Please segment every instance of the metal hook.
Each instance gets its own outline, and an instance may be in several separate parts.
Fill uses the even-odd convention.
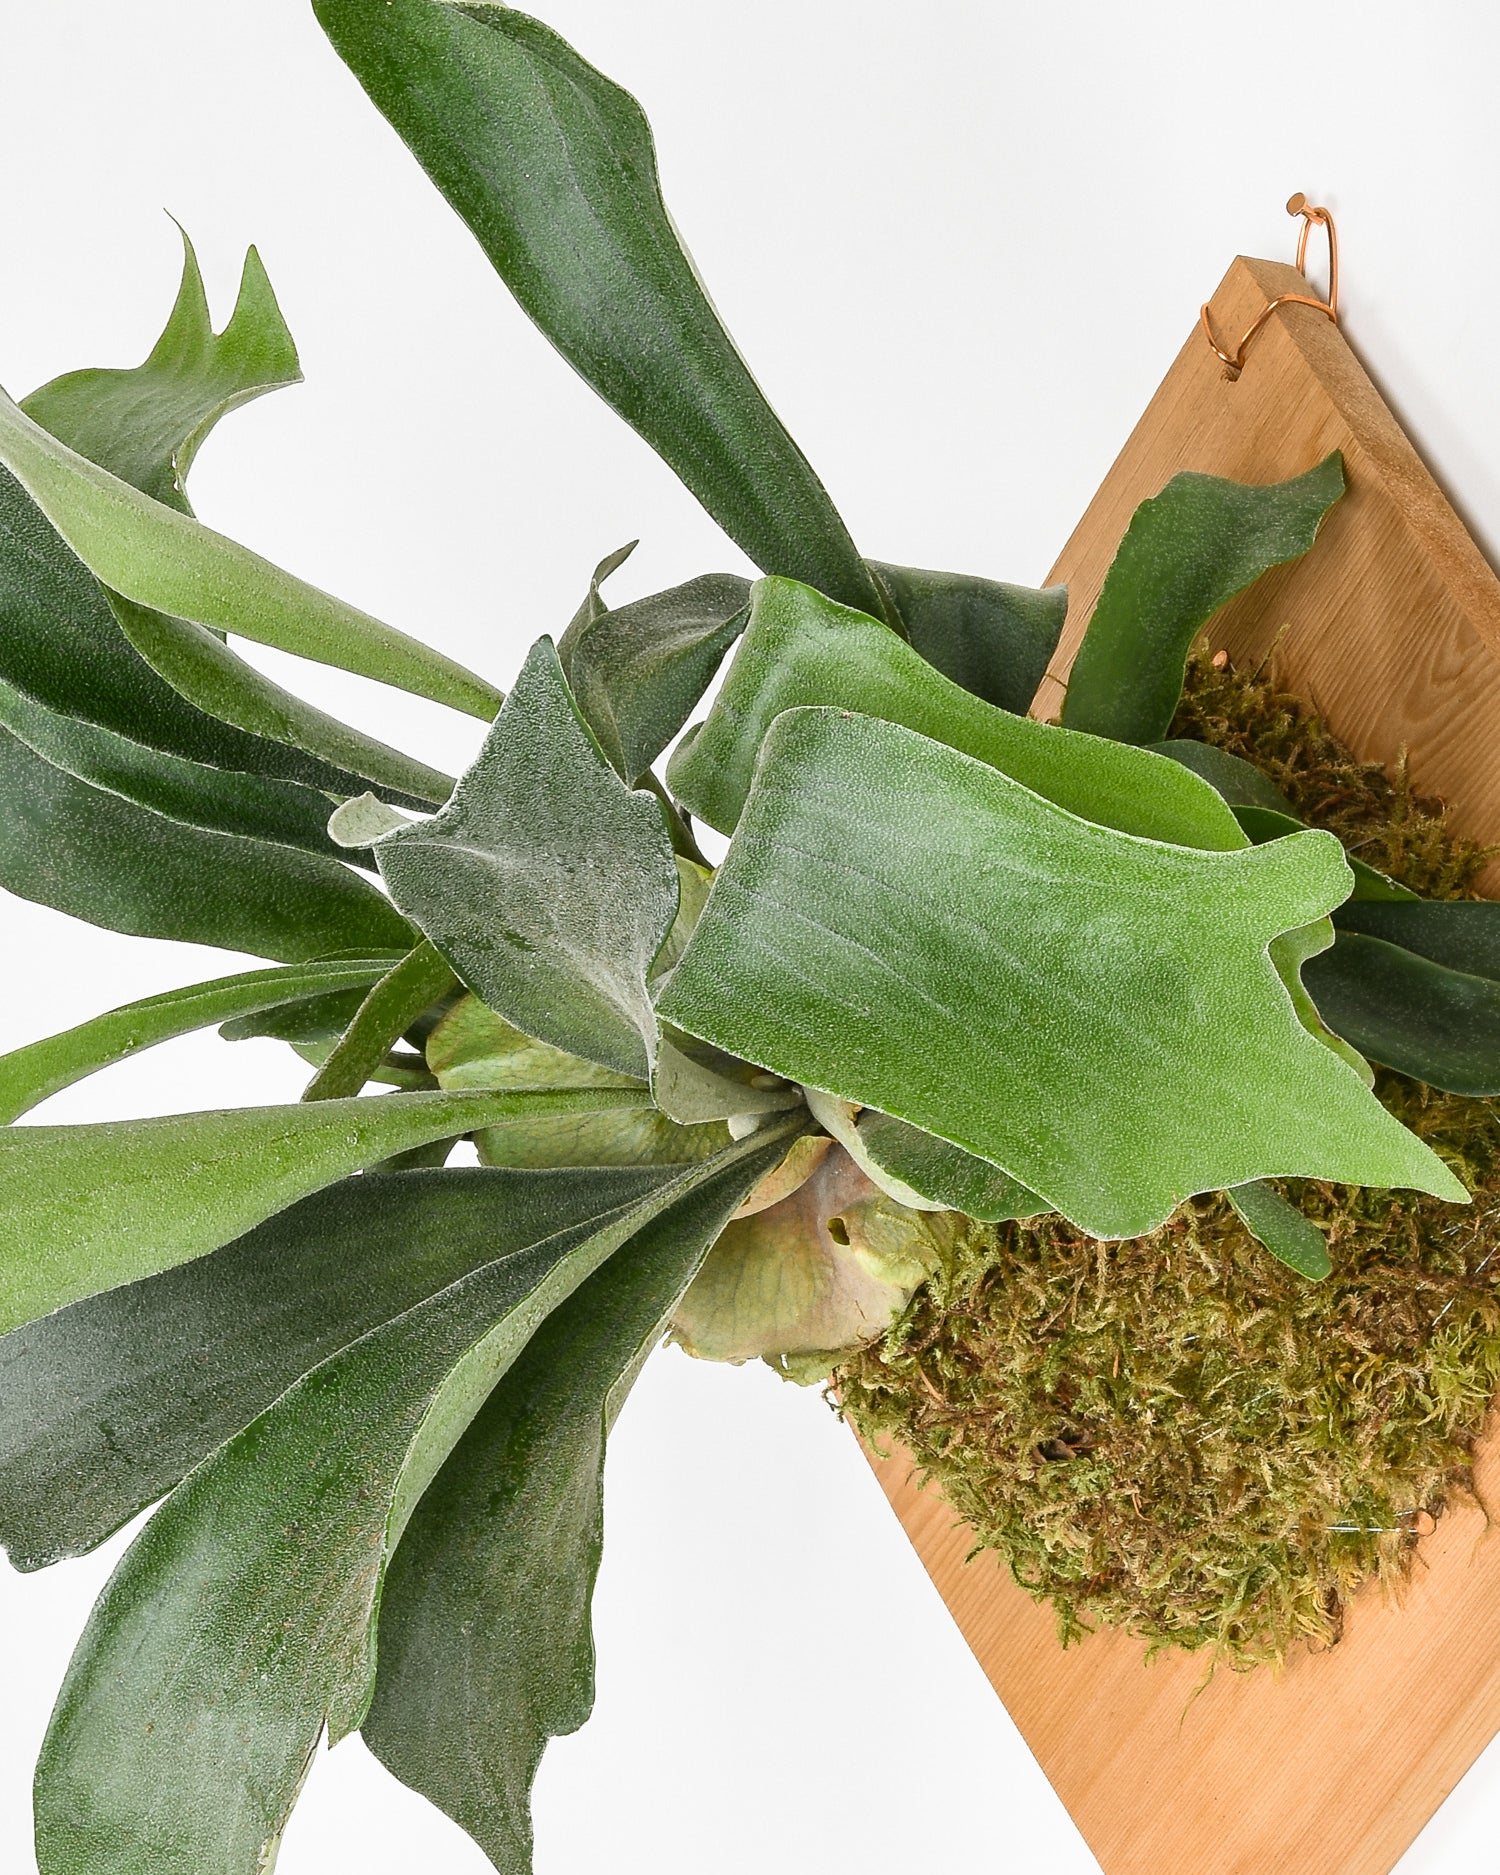
[[[1327,237],[1329,257],[1329,292],[1326,301],[1301,293],[1282,294],[1269,301],[1244,331],[1235,352],[1231,354],[1223,349],[1214,336],[1207,302],[1200,308],[1200,320],[1204,334],[1215,353],[1235,376],[1243,370],[1248,346],[1274,312],[1289,304],[1304,305],[1323,313],[1336,325],[1338,316],[1339,266],[1337,236],[1332,216],[1327,208],[1309,204],[1305,195],[1298,192],[1286,203],[1287,213],[1303,220],[1297,246],[1295,264],[1299,273],[1306,277],[1306,251],[1311,230],[1315,224],[1323,227]]]

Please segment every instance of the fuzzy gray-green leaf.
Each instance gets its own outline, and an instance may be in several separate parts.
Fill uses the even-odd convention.
[[[327,831],[329,801],[324,793],[290,781],[193,762],[133,741],[97,725],[49,710],[0,680],[0,724],[49,764],[82,781],[188,825],[259,838],[338,857]]]
[[[909,642],[926,659],[953,682],[990,703],[1021,715],[1028,711],[1060,636],[1067,612],[1067,588],[1034,589],[978,577],[876,563],[871,564],[894,601]]]
[[[236,656],[214,632],[112,598],[122,617],[111,616],[111,600],[8,472],[0,472],[0,673],[30,700],[170,754],[231,770],[284,777],[352,793],[362,776],[434,803],[447,797],[447,779],[293,698]],[[147,362],[132,371],[84,369],[51,381],[22,402],[22,409],[61,443],[156,500],[190,513],[182,482],[198,445],[220,415],[264,391],[299,379],[296,354],[254,249],[247,258],[239,299],[226,332],[214,336],[195,258],[185,236],[185,275],[169,324]]]
[[[886,628],[791,581],[763,580],[754,588],[750,622],[707,720],[683,739],[668,768],[669,780],[689,809],[724,832],[732,831],[749,788],[764,737],[778,712],[801,706],[836,705],[905,725],[988,763],[1083,818],[1140,836],[1212,850],[1242,848],[1248,837],[1218,789],[1186,763],[1159,754],[1037,722],[990,704],[949,679]],[[1311,1032],[1327,1038],[1296,975],[1298,958],[1279,940],[1273,955]]]
[[[1332,949],[1313,959],[1305,966],[1305,982],[1322,1018],[1338,1034],[1370,1058],[1440,1089],[1474,1098],[1500,1096],[1500,979],[1448,967],[1386,938],[1341,928]],[[1407,909],[1392,903],[1391,911]]]
[[[336,1741],[363,1721],[373,1689],[375,1622],[386,1568],[414,1509],[479,1409],[547,1315],[639,1230],[714,1174],[767,1161],[767,1150],[750,1146],[661,1182],[642,1200],[498,1257],[325,1360],[187,1479],[128,1552],[93,1614],[61,1693],[37,1771],[37,1853],[43,1875],[258,1875],[283,1828],[321,1732]]]
[[[1322,1230],[1265,1182],[1253,1182],[1225,1191],[1231,1206],[1252,1235],[1279,1260],[1310,1280],[1323,1281],[1331,1272],[1332,1264]]]
[[[222,334],[213,333],[203,282],[192,243],[183,232],[184,273],[168,323],[148,358],[135,369],[83,369],[55,378],[23,399],[21,407],[40,425],[76,452],[162,503],[190,514],[184,482],[195,453],[214,424],[227,412],[271,390],[302,381],[297,352],[256,249],[247,251],[236,306]]]
[[[314,1190],[399,1152],[506,1118],[639,1104],[641,1095],[605,1089],[551,1093],[416,1093],[68,1126],[23,1126],[0,1133],[0,1230],[9,1248],[0,1272],[0,1333],[79,1299],[203,1256]]]
[[[344,1032],[302,1095],[304,1102],[356,1096],[384,1063],[388,1051],[421,1017],[459,989],[450,967],[425,939],[405,957],[397,961],[371,987]]]
[[[766,401],[710,305],[661,200],[652,134],[636,100],[592,67],[547,26],[508,6],[458,6],[438,0],[314,0],[314,10],[337,51],[467,225],[526,312],[582,376],[649,442],[756,565],[805,580],[846,603],[878,611],[879,593],[819,480]]]
[[[112,593],[108,604],[122,634],[137,654],[186,703],[226,726],[225,733],[243,732],[295,762],[299,754],[338,778],[332,783],[339,793],[358,793],[364,781],[374,782],[409,805],[432,806],[449,798],[453,778],[316,708],[260,672],[207,627],[145,607]]]
[[[565,671],[579,707],[607,756],[625,780],[634,785],[683,726],[742,627],[750,590],[749,582],[734,575],[706,575],[673,589],[601,613],[577,634]]]
[[[324,1359],[500,1255],[646,1196],[664,1176],[660,1167],[613,1172],[460,1170],[346,1179],[297,1203],[205,1258],[79,1302],[0,1338],[0,1540],[15,1567],[29,1571],[90,1550],[164,1493]]]
[[[1159,756],[1044,724],[993,706],[949,679],[891,631],[793,581],[767,578],[753,589],[750,621],[707,719],[675,752],[667,772],[674,791],[693,813],[725,834],[734,830],[771,722],[783,711],[804,706],[834,706],[898,723],[991,765],[1076,814],[1126,832],[1186,845],[1232,849],[1246,841],[1229,809],[1206,782]]]
[[[499,703],[501,692],[436,651],[299,579],[191,517],[157,502],[59,442],[0,391],[0,462],[16,477],[72,550],[105,586],[143,607],[250,639],[401,688],[488,720]]]
[[[558,655],[565,674],[570,676],[572,650],[580,635],[609,609],[601,590],[604,581],[626,563],[639,545],[639,540],[632,540],[604,556],[596,565],[583,600],[557,642]]]
[[[245,1019],[305,997],[362,988],[386,973],[392,959],[334,961],[246,973],[160,994],[117,1008],[62,1033],[31,1043],[0,1057],[0,1124],[7,1124],[56,1092],[144,1049],[204,1027]]]
[[[294,963],[337,951],[376,952],[410,947],[410,929],[378,890],[337,860],[293,847],[184,824],[68,774],[0,727],[0,792],[6,804],[0,819],[0,887],[108,929],[213,946]]]
[[[1181,694],[1187,656],[1199,632],[1222,606],[1272,567],[1303,555],[1312,545],[1324,517],[1344,489],[1342,458],[1336,450],[1304,474],[1270,485],[1252,485],[1192,472],[1178,473],[1161,492],[1138,507],[1105,578],[1095,610],[1070,671],[1062,721],[1069,727],[1127,742],[1149,743],[1165,737]]]
[[[466,1828],[505,1875],[531,1875],[530,1785],[549,1738],[579,1729],[594,1701],[590,1603],[602,1545],[602,1475],[606,1437],[630,1386],[705,1253],[737,1204],[785,1146],[762,1153],[690,1195],[644,1229],[550,1317],[486,1404],[419,1505],[392,1564],[381,1606],[379,1669],[364,1737],[386,1766]]]
[[[111,600],[12,475],[0,468],[0,679],[46,709],[191,761],[242,772],[281,777],[341,793],[357,793],[367,772],[357,759],[352,766],[315,758],[277,733],[288,712],[263,710],[251,734],[216,717],[213,698],[200,708],[154,667],[149,650],[135,647],[111,608]],[[196,631],[218,650],[219,660],[247,672],[249,668],[209,632]],[[378,751],[384,746],[345,730],[343,743]],[[425,799],[445,799],[446,786]]]
[[[1131,1237],[1155,1226],[1189,1193],[1281,1174],[1425,1189],[1461,1202],[1467,1194],[1437,1157],[1379,1106],[1352,1071],[1304,1030],[1266,951],[1276,936],[1320,918],[1347,893],[1350,875],[1332,835],[1310,833],[1239,852],[1194,851],[1131,837],[1078,819],[989,767],[897,725],[830,709],[786,712],[768,735],[752,794],[698,926],[660,1001],[663,1018],[780,1075],[892,1114],[998,1165],[1093,1235]]]
[[[1033,1217],[1047,1208],[1044,1201],[997,1166],[883,1113],[868,1108],[856,1122],[862,1148],[883,1172],[903,1182],[925,1198],[980,1221],[994,1222]]]
[[[646,978],[677,914],[678,876],[660,805],[648,794],[633,792],[612,770],[577,712],[550,639],[535,645],[480,754],[443,810],[430,820],[395,830],[377,842],[375,856],[393,897],[483,1002],[525,1033],[583,1058],[644,1080],[649,1075],[657,1038]]]
[[[1445,968],[1500,983],[1500,902],[1489,900],[1421,900],[1413,896],[1404,900],[1352,899],[1339,909],[1334,921],[1341,931],[1357,932],[1396,945]]]
[[[1249,806],[1291,816],[1294,811],[1290,803],[1268,776],[1250,762],[1216,746],[1188,738],[1173,738],[1147,744],[1153,751],[1178,762],[1203,778],[1232,806]]]

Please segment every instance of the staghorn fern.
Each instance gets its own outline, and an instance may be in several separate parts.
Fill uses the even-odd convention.
[[[137,371],[77,371],[0,410],[0,759],[8,773],[0,884],[105,928],[242,950],[273,965],[113,1010],[0,1061],[5,1120],[132,1052],[203,1027],[280,1037],[315,1068],[303,1103],[92,1126],[22,1126],[0,1140],[0,1541],[23,1570],[84,1552],[162,1499],[98,1604],[63,1687],[37,1775],[41,1875],[248,1875],[268,1867],[318,1740],[361,1728],[384,1762],[465,1826],[503,1871],[530,1868],[529,1786],[545,1742],[587,1717],[603,1442],[636,1372],[664,1331],[712,1358],[766,1357],[801,1379],[878,1333],[945,1253],[957,1222],[1056,1213],[1101,1238],[1150,1230],[1190,1194],[1225,1188],[1253,1233],[1310,1278],[1328,1272],[1324,1240],[1265,1180],[1299,1175],[1466,1197],[1445,1164],[1374,1101],[1359,1050],[1460,1093],[1500,1092],[1500,938],[1487,905],[1423,903],[1299,824],[1253,768],[1167,734],[1190,646],[1215,610],[1265,570],[1309,549],[1344,480],[1336,457],[1269,488],[1183,474],[1137,513],[1092,615],[1059,726],[1025,716],[1063,625],[1065,594],[866,560],[724,333],[666,217],[640,109],[539,22],[499,5],[316,0],[331,40],[557,349],[658,451],[765,577],[708,574],[616,609],[602,561],[573,620],[535,646],[510,694],[198,524],[184,489],[195,448],[228,409],[297,377],[296,351],[253,251],[231,325],[214,336],[191,248],[167,329]],[[237,655],[225,634],[280,647],[494,721],[477,762],[456,782],[282,691]],[[731,838],[716,873],[692,836],[695,819]],[[726,678],[703,722],[680,735],[726,657]],[[446,1164],[458,1141],[475,1141],[479,1167]]]

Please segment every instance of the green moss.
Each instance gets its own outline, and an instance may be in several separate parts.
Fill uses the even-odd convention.
[[[1446,824],[1439,804],[1421,799],[1412,790],[1404,758],[1391,776],[1379,764],[1359,762],[1330,734],[1314,711],[1262,674],[1215,668],[1205,657],[1189,663],[1185,691],[1170,734],[1211,743],[1255,764],[1281,789],[1301,817],[1338,835],[1350,852],[1426,897],[1471,897],[1473,884],[1493,850],[1456,836]]]
[[[1476,1197],[1466,1211],[1423,1196],[1290,1181],[1282,1188],[1328,1231],[1335,1275],[1320,1285],[1297,1278],[1251,1239],[1221,1196],[1194,1200],[1148,1238],[1100,1244],[1052,1217],[1028,1225],[970,1226],[952,1263],[924,1286],[884,1339],[846,1363],[837,1379],[841,1409],[868,1440],[899,1440],[1026,1589],[1052,1601],[1064,1642],[1097,1625],[1126,1626],[1157,1647],[1207,1648],[1232,1667],[1281,1660],[1295,1643],[1335,1643],[1348,1597],[1370,1579],[1402,1580],[1424,1526],[1472,1484],[1471,1449],[1500,1381],[1500,1123],[1496,1102],[1461,1099],[1382,1073],[1376,1093],[1454,1166]],[[1463,895],[1487,854],[1446,831],[1439,810],[1414,798],[1406,779],[1358,762],[1267,681],[1196,663],[1176,728],[1256,760],[1310,820],[1334,829],[1367,860],[1432,895]]]

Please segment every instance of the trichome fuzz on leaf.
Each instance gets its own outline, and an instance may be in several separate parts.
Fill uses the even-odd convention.
[[[1053,1219],[968,1229],[960,1246],[885,1335],[839,1369],[840,1410],[878,1447],[897,1441],[1026,1589],[1051,1603],[1064,1641],[1101,1626],[1126,1626],[1156,1647],[1202,1648],[1235,1667],[1282,1660],[1297,1644],[1336,1642],[1350,1597],[1375,1577],[1398,1588],[1412,1568],[1418,1533],[1473,1486],[1472,1453],[1500,1379],[1500,1132],[1494,1106],[1383,1073],[1379,1098],[1445,1158],[1476,1196],[1468,1213],[1423,1196],[1318,1184],[1293,1185],[1297,1217],[1326,1236],[1333,1274],[1312,1285],[1253,1246],[1225,1198],[1199,1199],[1146,1238],[1104,1246]],[[1372,764],[1358,764],[1307,711],[1268,680],[1194,662],[1175,728],[1250,753],[1313,820],[1334,819],[1411,887],[1448,894],[1469,888],[1487,856],[1445,828],[1438,810]],[[1489,920],[1487,900],[1412,901]]]
[[[0,1118],[12,1122],[83,1077],[208,1025],[232,1043],[283,1041],[316,1069],[299,1103],[5,1132],[0,1149],[0,1538],[25,1569],[91,1548],[158,1499],[79,1643],[47,1737],[35,1792],[40,1875],[265,1875],[319,1738],[362,1727],[378,1755],[466,1827],[506,1875],[531,1867],[530,1785],[546,1742],[588,1715],[604,1440],[662,1331],[705,1359],[765,1358],[801,1382],[843,1363],[851,1413],[944,1444],[897,1396],[945,1333],[987,1366],[1055,1478],[1105,1450],[1097,1363],[1026,1314],[1065,1265],[1076,1302],[1102,1271],[1135,1272],[1091,1303],[1117,1339],[1140,1334],[1170,1266],[1261,1286],[1270,1314],[1200,1297],[1194,1375],[1261,1358],[1255,1321],[1323,1326],[1394,1292],[1364,1220],[1401,1220],[1420,1236],[1475,1181],[1484,1203],[1445,1227],[1469,1245],[1490,1228],[1493,1164],[1433,1121],[1500,1087],[1500,936],[1491,905],[1448,902],[1466,861],[1430,819],[1335,788],[1320,731],[1202,672],[1167,735],[1190,644],[1215,609],[1266,569],[1310,548],[1344,481],[1337,456],[1266,487],[1181,475],[1136,514],[1088,627],[1061,726],[1026,714],[1067,615],[1066,592],[867,559],[729,339],[668,217],[641,108],[544,25],[505,5],[313,0],[330,40],[556,348],[665,460],[766,577],[710,572],[613,604],[630,548],[600,560],[578,613],[536,641],[510,692],[198,522],[184,485],[197,448],[227,411],[300,375],[294,345],[254,249],[230,321],[215,334],[191,245],[166,331],[140,367],[66,373],[0,415],[0,885],[93,924],[269,961],[79,1021],[0,1060]],[[1461,1308],[1441,1341],[1380,1340],[1430,1381],[1436,1444],[1411,1431],[1416,1385],[1366,1388],[1357,1364],[1282,1363],[1260,1416],[1227,1384],[1251,1440],[1287,1427],[1329,1388],[1345,1460],[1303,1469],[1356,1517],[1385,1513],[1356,1471],[1385,1458],[1419,1503],[1446,1477],[1495,1366],[1479,1272],[1424,1247],[1412,1263]],[[483,721],[484,744],[459,781],[318,710],[241,657],[235,636],[384,682]],[[1200,1604],[1173,1636],[1275,1651],[1331,1577],[1318,1543],[1242,1625]],[[1111,1489],[1113,1525],[1071,1526],[1045,1497],[1038,1529],[1137,1576],[1167,1555]],[[1012,1540],[1025,1518],[991,1438],[991,1470],[958,1468],[955,1498]],[[1381,1105],[1366,1055],[1438,1087]],[[1418,1189],[1423,1197],[1271,1188],[1288,1175]],[[1149,1404],[1192,1378],[1155,1357],[1127,1375]],[[1052,1389],[1034,1435],[1012,1356]],[[1137,1605],[1067,1583],[1076,1620]],[[697,843],[695,817],[731,839],[717,873]]]

